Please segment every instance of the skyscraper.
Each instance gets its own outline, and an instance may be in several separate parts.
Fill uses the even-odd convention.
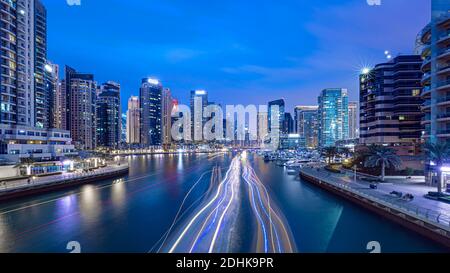
[[[131,96],[128,101],[127,121],[126,124],[127,129],[126,140],[128,144],[136,144],[140,143],[140,110],[139,97],[133,96]]]
[[[62,128],[59,123],[60,119],[61,111],[58,104],[58,97],[60,94],[60,86],[61,88],[59,77],[59,65],[47,62],[45,69],[45,84],[46,92],[48,95],[48,103],[45,111],[48,118],[49,128]]]
[[[283,130],[283,134],[292,134],[294,131],[294,121],[292,116],[291,113],[286,112],[284,115]]]
[[[171,143],[172,139],[171,133],[172,121],[173,99],[169,88],[164,88],[162,98],[162,112],[163,118],[162,116],[163,137],[163,144],[168,145]]]
[[[348,138],[351,139],[358,139],[359,137],[359,106],[358,102],[349,102],[349,131]]]
[[[361,122],[360,143],[365,145],[376,144],[380,144],[389,145],[397,147],[405,147],[402,149],[396,149],[407,155],[414,155],[419,152],[418,145],[420,141],[423,129],[421,125],[421,120],[423,115],[420,107],[423,102],[420,96],[421,88],[420,80],[422,76],[420,69],[422,62],[420,56],[414,55],[401,55],[386,63],[377,64],[371,71],[366,71],[360,77],[360,100]]]
[[[319,143],[319,147],[326,147],[335,146],[336,141],[340,140],[344,140],[348,138],[348,93],[347,89],[337,88],[330,89],[324,89],[321,93],[318,99],[319,108],[318,109],[319,131],[318,129]]]
[[[71,67],[65,66],[64,92],[63,97],[66,97],[66,117],[64,122],[67,127],[64,129],[69,129],[72,135],[76,148],[90,150],[96,148],[96,95],[97,85],[92,74],[80,73]]]
[[[51,97],[50,90],[46,88],[45,73],[46,73],[45,69],[47,62],[47,13],[45,8],[40,1],[34,1],[35,6],[34,21],[34,32],[35,36],[34,43],[34,76],[35,84],[34,82],[35,98],[35,119],[37,128],[47,128],[51,127],[50,115]]]
[[[264,143],[268,136],[268,116],[267,109],[266,111],[262,111],[258,112],[258,121],[257,119],[258,125],[258,141],[260,145]]]
[[[433,8],[432,21],[422,31],[420,35],[420,41],[422,44],[422,53],[423,63],[421,68],[423,73],[423,77],[421,81],[423,86],[422,97],[424,101],[422,109],[425,114],[423,122],[424,127],[424,133],[423,137],[425,141],[429,141],[435,143],[444,141],[450,143],[450,34],[450,14],[447,1],[432,1]]]
[[[277,129],[279,130],[280,134],[282,134],[284,130],[283,125],[284,127],[285,111],[285,103],[283,99],[278,99],[280,100],[270,101],[268,104],[268,124],[269,132],[272,132],[272,130]],[[275,122],[275,118],[278,118],[278,123]],[[272,120],[274,120],[274,124],[272,124]],[[272,116],[275,115],[277,116]]]
[[[203,127],[206,122],[206,118],[203,117],[204,108],[208,106],[208,95],[207,91],[203,90],[192,90],[190,97],[191,121],[192,126],[191,128],[192,138],[194,142],[197,142],[203,140]]]
[[[159,80],[151,78],[144,78],[141,85],[140,90],[140,100],[139,98],[141,112],[140,121],[140,127],[141,131],[140,144],[145,147],[152,146],[158,146],[162,144],[162,95],[163,87]]]
[[[96,105],[97,127],[96,125],[97,141],[97,146],[102,147],[115,148],[119,147],[121,136],[121,114],[120,91],[120,84],[110,81],[101,85],[100,90],[101,90],[97,98]]]
[[[48,98],[46,93],[44,79],[44,69],[46,62],[47,53],[46,42],[46,10],[39,0],[18,0],[16,1],[3,1],[1,5],[2,23],[0,26],[0,36],[2,39],[2,50],[0,50],[0,54],[2,66],[1,80],[0,113],[0,123],[14,125],[35,126],[41,128],[48,127],[47,117],[45,113]]]
[[[295,109],[295,118],[296,130],[297,134],[299,134],[301,138],[304,138],[306,148],[318,148],[318,130],[319,126],[318,117],[318,106],[297,106]]]
[[[0,6],[1,20],[0,28],[1,46],[0,55],[2,70],[0,77],[1,94],[0,99],[0,159],[15,162],[25,158],[32,158],[39,161],[59,160],[66,155],[73,153],[74,148],[69,132],[65,130],[48,129],[53,127],[52,114],[54,106],[52,94],[54,81],[51,66],[47,62],[47,18],[46,9],[39,0],[10,0],[1,2]]]

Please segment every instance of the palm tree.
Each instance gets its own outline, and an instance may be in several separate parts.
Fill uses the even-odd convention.
[[[338,150],[339,154],[344,156],[347,157],[351,156],[352,155],[352,151],[349,148],[345,147],[342,147],[338,148]]]
[[[365,167],[373,168],[381,166],[381,179],[384,183],[385,179],[385,172],[386,168],[395,167],[393,168],[398,169],[401,165],[401,161],[400,157],[396,155],[395,150],[383,146],[373,145],[369,147],[369,150],[365,162]]]
[[[329,164],[331,163],[334,158],[338,155],[338,149],[335,147],[326,147],[323,149],[323,153],[324,155],[327,159]]]
[[[436,167],[437,174],[438,180],[437,186],[438,192],[440,195],[442,192],[442,172],[441,168],[444,163],[450,158],[450,146],[445,142],[440,142],[436,143],[426,143],[424,146],[425,151],[427,154],[428,159],[434,163]]]

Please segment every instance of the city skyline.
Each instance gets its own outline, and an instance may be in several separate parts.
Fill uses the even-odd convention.
[[[286,108],[291,110],[298,104],[313,104],[322,89],[339,87],[349,89],[349,100],[356,100],[358,93],[357,80],[360,68],[384,61],[384,50],[389,50],[394,55],[412,53],[415,37],[430,19],[429,13],[420,12],[431,9],[427,0],[418,0],[412,4],[404,0],[384,3],[380,6],[370,6],[364,1],[351,0],[343,1],[329,1],[325,3],[287,2],[285,8],[273,3],[265,3],[265,7],[254,7],[259,14],[253,15],[258,23],[270,30],[272,40],[280,35],[290,35],[286,43],[270,42],[266,45],[261,44],[261,39],[267,39],[264,32],[247,33],[252,27],[247,19],[225,24],[212,18],[220,7],[226,11],[221,18],[228,22],[226,18],[240,14],[250,7],[239,2],[239,9],[230,12],[236,3],[221,3],[207,11],[207,15],[198,19],[196,7],[185,7],[183,3],[164,4],[157,2],[147,6],[142,3],[137,11],[127,4],[125,17],[133,13],[132,21],[145,11],[151,14],[153,19],[141,24],[133,24],[135,29],[126,29],[109,20],[107,25],[103,23],[105,16],[111,16],[124,10],[120,2],[114,2],[102,7],[103,13],[96,12],[99,4],[86,2],[79,6],[69,6],[63,1],[43,1],[48,11],[49,60],[62,66],[69,65],[93,73],[100,82],[115,81],[121,84],[123,92],[122,111],[126,111],[126,101],[132,95],[138,95],[140,78],[151,76],[159,78],[165,87],[171,88],[173,96],[186,105],[189,100],[189,91],[193,89],[206,89],[214,102],[220,98],[222,104],[263,104],[282,97],[288,101]],[[161,16],[175,19],[165,25],[156,22],[154,30],[147,27]],[[298,28],[292,15],[302,12],[303,20]],[[238,101],[233,98],[243,90],[248,95]],[[262,20],[270,8],[274,12],[266,23]],[[356,19],[362,28],[349,28]],[[113,47],[109,47],[103,36],[112,33],[108,38]],[[349,19],[347,14],[365,14]],[[382,41],[374,41],[373,36],[379,37],[382,32]],[[212,26],[201,28],[205,23],[211,21]],[[400,7],[405,11],[401,15],[396,12]],[[328,29],[332,21],[335,32]],[[216,31],[215,27],[220,27],[225,34]],[[209,37],[211,42],[203,42],[204,37]],[[111,54],[122,58],[110,59]],[[294,10],[290,13],[286,7],[290,7]],[[282,15],[287,18],[276,20]],[[354,42],[355,37],[362,41]],[[140,35],[145,32],[152,35]],[[89,37],[89,42],[82,38]],[[183,29],[188,31],[181,35]]]

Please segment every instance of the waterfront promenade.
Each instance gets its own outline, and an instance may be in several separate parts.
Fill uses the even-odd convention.
[[[95,181],[96,179],[100,179],[127,172],[129,168],[128,164],[118,164],[114,163],[104,167],[93,170],[74,172],[70,172],[42,177],[38,177],[0,182],[0,199],[17,193],[31,191],[35,189],[44,189],[58,188],[82,182]]]
[[[301,172],[319,179],[324,182],[343,188],[366,197],[372,198],[375,200],[391,206],[394,208],[403,210],[416,216],[431,222],[450,232],[450,204],[425,198],[424,195],[436,189],[423,185],[399,183],[379,183],[377,189],[370,189],[370,182],[364,181],[359,179],[355,180],[353,176],[349,173],[343,174],[338,174],[329,172],[321,168],[303,168]],[[405,194],[409,193],[414,195],[414,200],[408,201],[389,194],[393,191],[401,192]]]

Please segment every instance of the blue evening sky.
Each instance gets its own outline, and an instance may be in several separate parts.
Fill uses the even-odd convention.
[[[129,95],[138,95],[140,82],[143,77],[152,76],[159,78],[182,103],[188,104],[189,91],[193,89],[206,89],[209,93],[210,100],[222,104],[266,104],[269,100],[284,98],[290,112],[295,105],[316,103],[320,90],[329,87],[349,88],[351,101],[358,99],[358,72],[363,67],[385,61],[384,51],[389,50],[395,55],[413,53],[416,35],[430,21],[430,0],[381,0],[381,6],[369,6],[365,0],[149,0],[81,0],[81,6],[69,6],[65,0],[43,0],[48,10],[48,59],[62,67],[67,64],[81,71],[95,74],[95,79],[100,83],[110,80],[119,82],[122,86],[122,104],[124,108]]]

